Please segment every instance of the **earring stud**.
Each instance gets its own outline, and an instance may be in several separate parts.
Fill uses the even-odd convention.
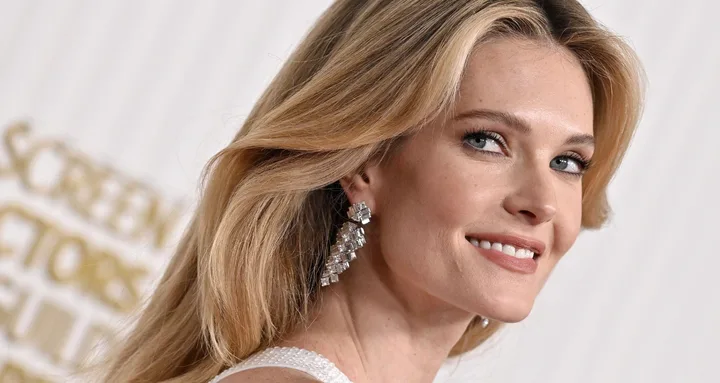
[[[355,251],[364,246],[366,242],[365,234],[362,225],[367,225],[370,221],[371,215],[371,211],[364,201],[353,204],[348,210],[347,215],[351,221],[346,221],[339,230],[336,236],[336,242],[331,248],[330,256],[325,265],[320,282],[323,287],[339,281],[339,275],[350,267],[350,262],[356,259],[356,255]]]
[[[489,323],[489,319],[485,317],[481,317],[480,324],[483,329],[488,327]]]

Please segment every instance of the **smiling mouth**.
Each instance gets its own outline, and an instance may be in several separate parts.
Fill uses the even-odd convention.
[[[541,252],[536,249],[529,247],[523,247],[518,245],[510,244],[471,237],[465,237],[475,247],[488,250],[494,250],[518,259],[530,259],[537,260],[540,256]]]
[[[487,236],[479,235],[465,238],[483,257],[501,267],[512,272],[523,274],[534,274],[538,269],[539,262],[538,259],[543,253],[545,247],[544,243],[528,238],[513,236],[494,234],[488,234]]]

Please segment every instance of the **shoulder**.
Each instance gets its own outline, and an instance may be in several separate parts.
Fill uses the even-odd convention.
[[[260,367],[241,371],[234,373],[222,379],[219,383],[245,383],[249,382],[268,383],[280,382],[295,383],[317,383],[317,380],[303,372],[287,368],[275,367]]]

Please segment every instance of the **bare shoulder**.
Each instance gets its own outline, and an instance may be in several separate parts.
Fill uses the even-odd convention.
[[[281,382],[298,383],[317,383],[318,381],[305,373],[295,370],[287,368],[269,367],[263,367],[238,372],[222,379],[220,383],[246,383],[250,382],[267,383]]]

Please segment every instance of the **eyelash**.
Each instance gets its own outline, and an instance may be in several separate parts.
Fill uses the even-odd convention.
[[[480,128],[468,129],[463,135],[463,143],[470,138],[476,137],[496,140],[504,151],[508,151],[508,146],[504,138],[498,133]],[[572,173],[559,170],[558,171],[570,176],[582,177],[592,166],[592,161],[575,152],[570,152],[570,153],[556,157],[554,158],[568,158],[577,162],[581,168],[579,173]],[[485,151],[485,153],[492,155],[503,155],[496,152],[489,152]]]
[[[592,166],[592,161],[583,157],[580,154],[573,152],[560,156],[561,157],[573,159],[579,163],[581,167],[581,171],[578,173],[568,173],[568,174],[580,176],[584,175]]]
[[[504,151],[508,151],[507,144],[502,136],[498,133],[491,131],[483,129],[469,129],[464,133],[463,138],[463,143],[470,138],[476,137],[483,138],[487,138],[492,139],[498,142]],[[500,153],[492,152],[485,152],[492,155],[500,155]]]

